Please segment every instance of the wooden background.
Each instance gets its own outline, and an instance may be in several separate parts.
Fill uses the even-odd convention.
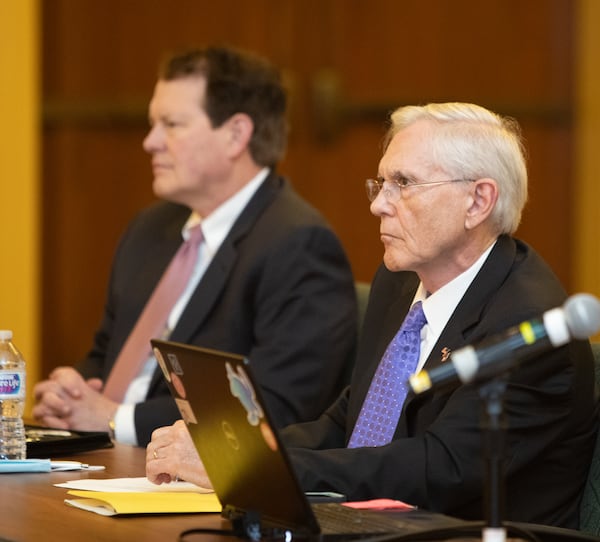
[[[321,210],[338,233],[350,257],[356,279],[368,281],[381,260],[382,247],[378,237],[378,221],[370,215],[363,180],[376,173],[388,113],[399,105],[435,101],[472,101],[519,119],[526,139],[530,177],[530,199],[518,235],[539,249],[570,291],[572,276],[572,218],[573,64],[573,3],[568,0],[239,0],[219,2],[204,0],[50,0],[42,2],[43,62],[43,224],[41,345],[42,375],[58,364],[71,364],[86,353],[101,315],[112,255],[122,230],[135,212],[152,201],[150,160],[140,147],[148,126],[146,108],[154,86],[157,63],[163,52],[189,45],[228,44],[257,51],[282,68],[290,93],[291,136],[287,155],[279,170],[293,181],[297,190]]]

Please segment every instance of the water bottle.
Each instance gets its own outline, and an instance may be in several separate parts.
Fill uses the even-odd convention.
[[[12,330],[0,330],[0,459],[26,459],[26,438],[23,417],[25,402],[25,363],[23,357],[12,341]]]

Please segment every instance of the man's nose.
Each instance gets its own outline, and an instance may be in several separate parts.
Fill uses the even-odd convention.
[[[143,147],[146,152],[150,154],[156,151],[159,147],[161,139],[160,136],[160,129],[156,126],[152,126],[143,141]]]

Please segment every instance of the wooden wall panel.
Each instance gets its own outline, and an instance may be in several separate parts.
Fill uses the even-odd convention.
[[[152,92],[158,59],[164,51],[190,44],[225,43],[252,49],[267,56],[283,68],[291,93],[291,133],[289,150],[280,169],[291,178],[298,190],[323,211],[343,240],[358,279],[369,280],[382,257],[377,220],[369,214],[363,183],[376,172],[387,113],[400,104],[441,100],[474,101],[515,117],[522,123],[528,147],[531,178],[531,198],[519,233],[548,259],[568,288],[571,276],[570,221],[572,141],[572,3],[568,0],[453,0],[265,0],[217,2],[201,0],[54,0],[43,3],[43,40],[45,117],[43,179],[44,184],[43,351],[46,371],[60,363],[69,363],[84,354],[100,317],[110,262],[118,236],[134,212],[152,200],[149,161],[140,147],[146,128],[146,104]],[[314,93],[318,82],[334,82],[328,93]],[[316,109],[333,96],[334,109]]]

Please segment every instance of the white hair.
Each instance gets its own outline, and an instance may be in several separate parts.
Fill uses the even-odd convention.
[[[514,233],[520,223],[521,215],[527,199],[527,172],[524,149],[518,124],[512,119],[498,115],[480,106],[467,103],[452,102],[419,106],[407,106],[399,108],[390,115],[391,124],[384,144],[386,148],[393,137],[400,131],[418,121],[428,121],[434,125],[431,136],[431,156],[434,166],[442,170],[453,178],[470,179],[493,178],[497,183],[499,191],[497,203],[490,217],[498,233]]]

